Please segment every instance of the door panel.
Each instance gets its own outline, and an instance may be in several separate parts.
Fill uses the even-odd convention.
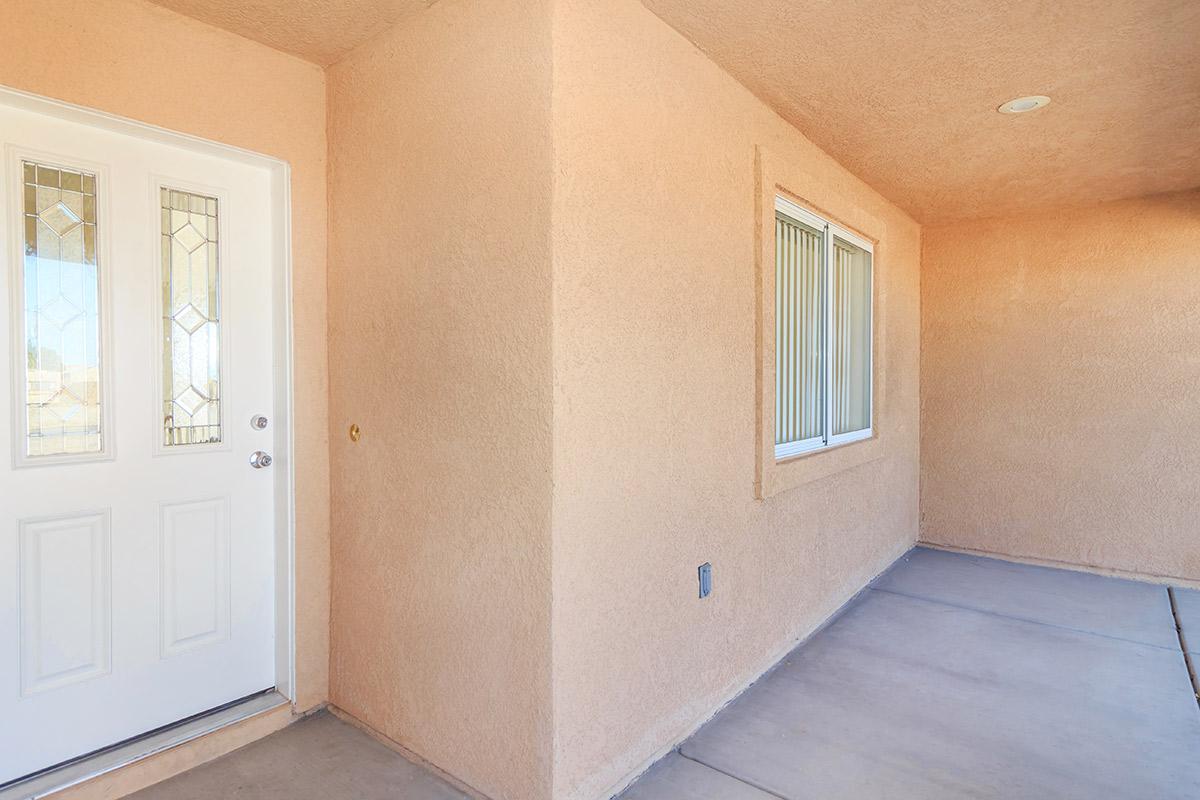
[[[20,554],[20,612],[21,696],[30,696],[108,673],[111,640],[109,534],[108,513],[95,513],[19,522],[18,531]]]
[[[160,571],[162,655],[169,656],[224,640],[229,633],[229,526],[227,497],[209,500],[163,505],[161,514],[160,545],[162,555]]]
[[[274,419],[265,430],[250,426],[251,417],[275,409],[272,178],[265,167],[140,139],[0,104],[3,184],[0,194],[0,293],[12,322],[0,332],[0,586],[0,784],[275,685],[274,468],[252,469],[248,457],[275,442]]]

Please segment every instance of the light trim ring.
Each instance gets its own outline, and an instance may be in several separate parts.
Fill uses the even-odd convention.
[[[1050,103],[1050,97],[1042,95],[1034,95],[1016,98],[1005,103],[997,108],[998,112],[1006,114],[1017,114],[1026,113],[1043,107]]]

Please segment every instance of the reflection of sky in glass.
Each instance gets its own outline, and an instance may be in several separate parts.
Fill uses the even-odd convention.
[[[27,259],[26,278],[26,308],[34,312],[27,317],[27,333],[31,341],[42,348],[49,367],[59,364],[96,364],[99,359],[98,326],[86,324],[86,319],[97,317],[97,271],[95,266],[34,257]],[[50,319],[38,316],[37,309],[48,306],[56,300],[56,293],[82,312],[79,318],[66,324],[61,341],[57,336],[59,329]],[[45,333],[39,337],[39,321]],[[62,308],[63,313],[70,313],[71,308]]]
[[[24,281],[27,365],[26,382],[27,433],[26,452],[31,456],[101,451],[99,366],[100,360],[95,175],[24,163],[24,210],[25,248]]]

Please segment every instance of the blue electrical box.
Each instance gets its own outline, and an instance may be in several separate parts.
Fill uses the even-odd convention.
[[[699,597],[702,599],[708,597],[712,590],[712,569],[711,564],[706,562],[698,568],[699,578]]]

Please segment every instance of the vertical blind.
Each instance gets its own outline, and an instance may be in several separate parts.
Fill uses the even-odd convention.
[[[775,229],[776,262],[775,281],[775,441],[777,458],[871,435],[872,250],[832,231],[831,226],[805,212],[806,221],[777,210]]]
[[[834,263],[833,307],[834,315],[832,398],[832,433],[836,435],[866,428],[870,426],[870,315],[871,291],[869,255],[862,249],[834,237],[833,245]]]
[[[821,387],[823,382],[821,348],[824,308],[822,300],[824,233],[778,214],[776,221],[776,376],[776,444],[820,437],[823,427],[824,411]]]

